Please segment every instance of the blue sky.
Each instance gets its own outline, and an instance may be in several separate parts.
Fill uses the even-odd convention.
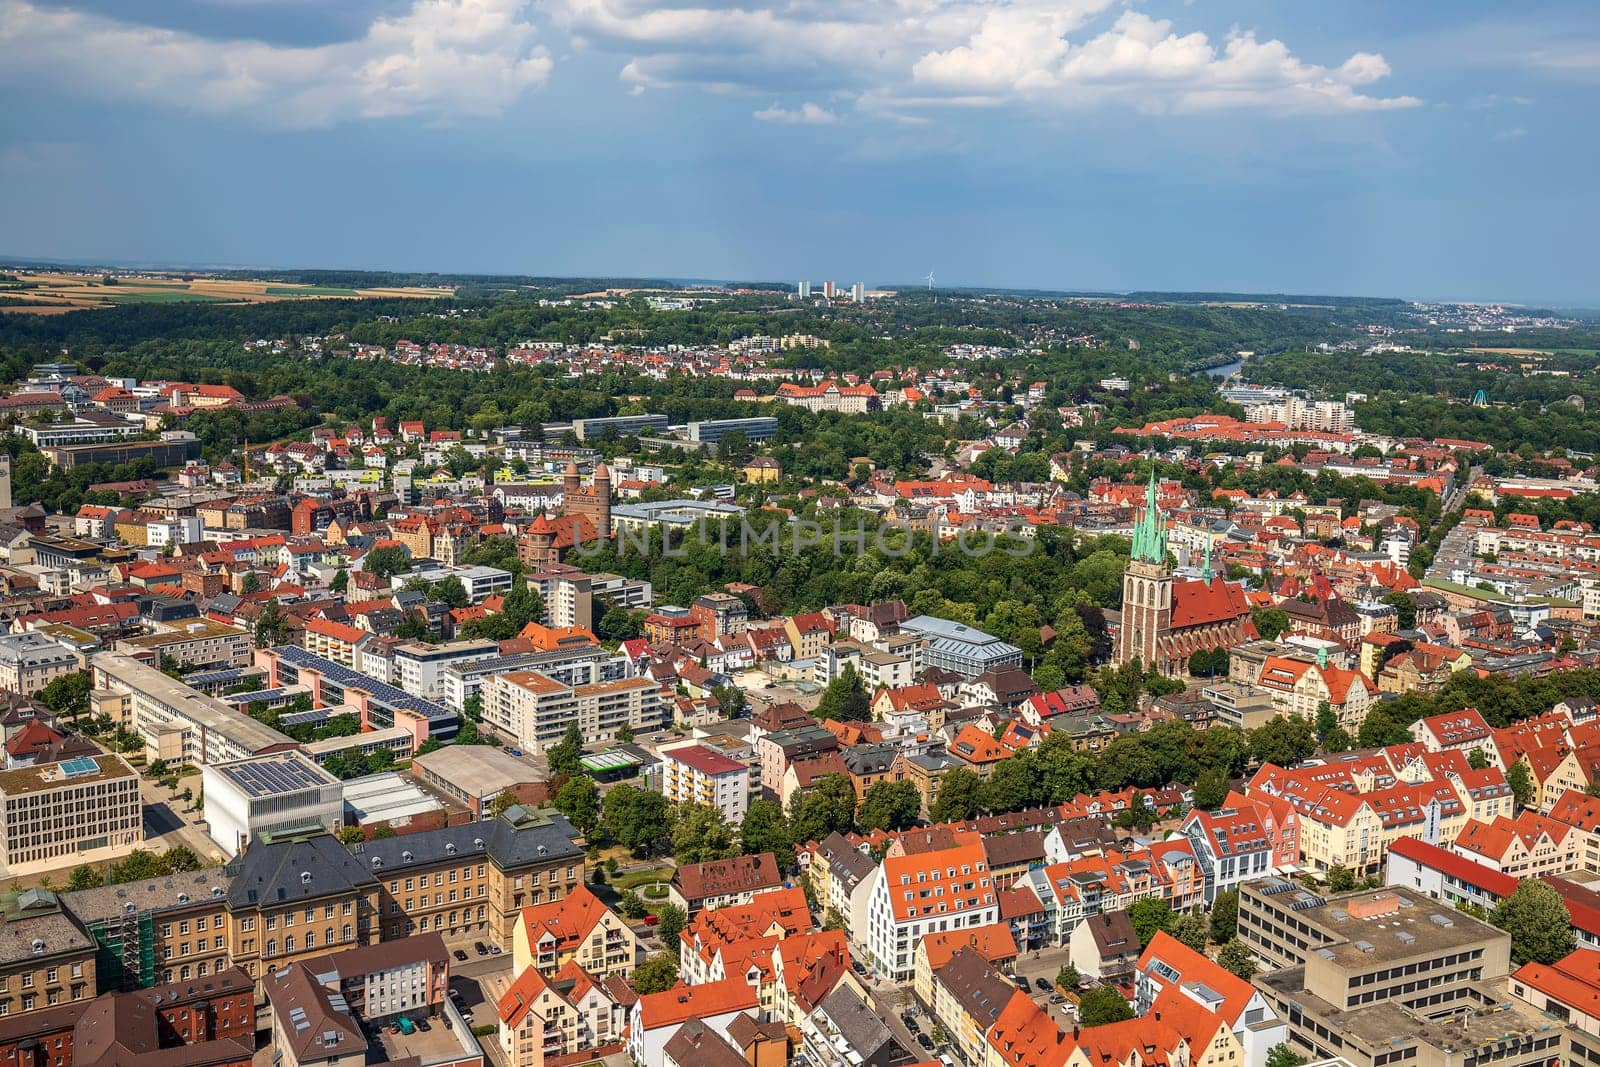
[[[64,259],[497,272],[910,282],[934,270],[941,283],[1073,289],[1229,289],[1600,304],[1597,107],[1600,103],[1600,6],[1590,1],[1342,0],[537,0],[0,0],[0,254]]]

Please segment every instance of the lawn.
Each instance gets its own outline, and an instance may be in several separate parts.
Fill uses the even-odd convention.
[[[672,865],[653,869],[619,874],[614,878],[607,876],[607,882],[619,891],[631,889],[644,885],[669,882],[676,870]]]
[[[272,296],[335,296],[356,297],[360,294],[355,289],[338,287],[298,286],[270,286],[265,289],[265,295]]]

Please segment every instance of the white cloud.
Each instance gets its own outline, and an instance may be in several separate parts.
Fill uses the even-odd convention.
[[[838,117],[834,112],[808,101],[796,109],[786,109],[775,103],[770,107],[754,112],[753,117],[760,121],[797,125],[829,125],[838,122]]]
[[[1239,109],[1299,112],[1370,111],[1416,106],[1416,97],[1375,95],[1368,88],[1390,76],[1390,66],[1380,54],[1359,51],[1332,67],[1301,60],[1281,41],[1235,30],[1220,42],[1125,7],[1130,0],[885,0],[853,5],[824,0],[552,0],[554,17],[581,47],[623,54],[622,79],[635,89],[694,87],[715,91],[818,93],[853,99],[862,110],[901,116],[938,107],[1020,105],[1055,111],[1114,104],[1155,112]]]
[[[218,41],[179,31],[136,25],[68,9],[38,7],[24,0],[0,0],[0,81],[49,85],[121,99],[136,98],[207,113],[251,114],[267,125],[324,126],[351,119],[408,116],[443,118],[496,115],[525,91],[544,85],[554,65],[527,17],[528,0],[417,0],[405,14],[375,20],[357,40],[313,47],[288,47],[247,40]]]

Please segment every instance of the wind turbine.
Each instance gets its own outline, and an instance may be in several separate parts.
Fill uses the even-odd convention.
[[[930,270],[926,277],[927,287],[930,292],[932,291],[935,281],[935,274]]]

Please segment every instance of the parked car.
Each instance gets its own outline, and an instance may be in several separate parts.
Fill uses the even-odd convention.
[[[521,757],[523,754],[522,750],[515,748],[511,748],[507,750],[509,754],[515,757]]]
[[[453,954],[455,959],[459,962],[463,962],[467,961],[469,957],[465,951],[461,949],[456,949]]]
[[[390,1023],[386,1029],[391,1034],[399,1034],[401,1029],[398,1023]]]
[[[463,1000],[463,996],[457,988],[452,987],[448,989],[448,994],[451,999],[459,1005]]]
[[[431,1025],[426,1018],[418,1018],[415,1022],[418,1029],[424,1032],[427,1032],[431,1030]]]
[[[914,1019],[908,1017],[904,1019],[904,1023],[909,1032],[913,1034],[920,1033],[920,1029]]]
[[[643,921],[646,926],[656,926],[659,922],[659,916],[655,914],[648,914],[644,917]]]
[[[926,1051],[932,1051],[935,1045],[926,1034],[917,1034],[917,1043]]]
[[[1038,978],[1034,980],[1037,989],[1043,992],[1048,992],[1053,988],[1050,982],[1043,978]]]
[[[466,1010],[460,1013],[462,1018],[467,1025],[471,1026],[474,1020],[473,1014],[471,1010]]]
[[[489,951],[491,955],[500,955],[503,951],[501,947],[497,944],[489,944]]]
[[[474,942],[474,950],[479,957],[487,955],[488,951],[486,945],[481,941]]]

